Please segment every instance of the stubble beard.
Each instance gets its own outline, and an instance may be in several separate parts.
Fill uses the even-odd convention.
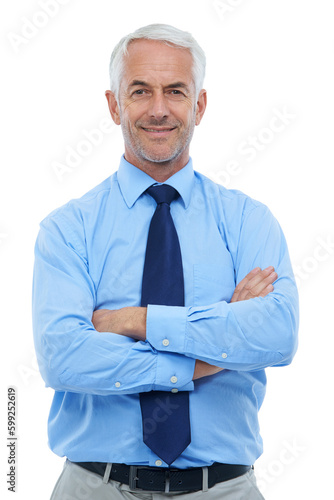
[[[189,145],[193,137],[195,125],[195,112],[192,121],[190,125],[184,133],[180,136],[178,136],[174,143],[169,147],[169,151],[159,151],[159,148],[152,148],[141,140],[137,134],[132,134],[122,120],[121,125],[125,145],[131,150],[135,157],[141,160],[142,162],[151,164],[153,163],[168,167],[176,160],[177,160]],[[149,128],[151,126],[172,126],[170,127],[179,126],[179,124],[170,125],[162,122],[154,122],[156,123],[145,124],[145,128]],[[142,126],[139,122],[135,122],[135,130]],[[163,137],[160,141],[163,149],[166,141]]]

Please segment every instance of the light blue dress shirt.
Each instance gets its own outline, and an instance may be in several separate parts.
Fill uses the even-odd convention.
[[[100,308],[111,309],[140,305],[142,275],[149,224],[156,205],[151,196],[143,192],[156,181],[122,158],[118,171],[80,199],[71,201],[53,212],[42,222],[36,245],[33,296],[33,319],[36,350],[41,373],[47,386],[55,390],[48,423],[49,445],[54,452],[73,461],[90,461],[155,465],[158,458],[142,441],[142,423],[138,392],[154,390],[170,391],[170,405],[175,390],[190,390],[191,444],[172,465],[181,468],[209,465],[215,462],[252,465],[262,452],[262,441],[259,430],[258,411],[263,401],[266,384],[265,367],[289,365],[296,350],[298,322],[298,297],[285,239],[278,223],[267,207],[238,191],[226,189],[193,170],[192,161],[165,182],[179,190],[180,198],[172,203],[171,211],[179,237],[183,260],[185,287],[185,307],[148,305],[147,341],[138,341],[109,332],[96,332],[91,321],[93,311]],[[272,264],[279,275],[273,290],[267,297],[229,303],[236,285],[256,266],[264,268]],[[192,381],[196,358],[226,369],[215,375]],[[159,415],[162,419],[171,409],[162,405]]]

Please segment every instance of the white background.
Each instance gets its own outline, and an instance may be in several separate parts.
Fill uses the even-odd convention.
[[[57,177],[53,162],[65,164],[66,154],[85,139],[84,130],[91,131],[109,117],[104,92],[108,87],[108,67],[111,50],[121,37],[141,26],[155,22],[169,23],[193,33],[206,52],[208,66],[205,86],[208,91],[208,109],[201,125],[196,129],[191,152],[196,169],[229,187],[239,189],[268,205],[281,224],[287,239],[300,290],[301,314],[299,351],[290,367],[268,369],[268,392],[259,416],[266,448],[256,467],[259,484],[267,500],[306,498],[332,498],[333,400],[332,352],[333,348],[333,271],[334,267],[333,188],[333,6],[331,0],[220,0],[177,0],[159,1],[63,0],[57,11],[47,15],[41,6],[46,0],[15,0],[1,3],[1,53],[2,57],[1,126],[0,258],[1,272],[1,333],[2,337],[0,406],[1,410],[0,471],[1,498],[14,498],[7,490],[7,386],[15,386],[17,390],[17,499],[48,499],[62,468],[63,460],[52,453],[47,446],[47,419],[53,391],[45,388],[37,370],[34,356],[31,321],[31,287],[34,244],[40,220],[52,210],[72,198],[81,196],[116,170],[123,148],[121,132],[114,128],[78,160],[75,168]],[[261,148],[251,156],[237,149],[257,135]],[[287,116],[280,131],[270,132],[268,128],[277,110]],[[228,172],[231,161],[237,162],[238,169]]]

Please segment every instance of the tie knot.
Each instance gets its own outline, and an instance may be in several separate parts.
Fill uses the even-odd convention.
[[[169,205],[174,200],[179,197],[179,194],[177,190],[171,186],[166,184],[164,184],[160,185],[152,186],[147,189],[147,193],[151,196],[153,197],[157,204],[166,203]]]

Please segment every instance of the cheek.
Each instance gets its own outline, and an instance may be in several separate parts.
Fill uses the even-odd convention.
[[[193,122],[195,118],[196,114],[196,107],[194,108],[193,102],[190,101],[188,102],[183,103],[182,107],[180,106],[174,106],[170,108],[171,112],[172,115],[186,125],[187,125]]]
[[[122,109],[121,115],[122,117],[122,121],[128,125],[130,127],[135,127],[137,121],[141,120],[145,117],[146,113],[146,108],[140,103],[136,103],[132,102],[125,105]]]

